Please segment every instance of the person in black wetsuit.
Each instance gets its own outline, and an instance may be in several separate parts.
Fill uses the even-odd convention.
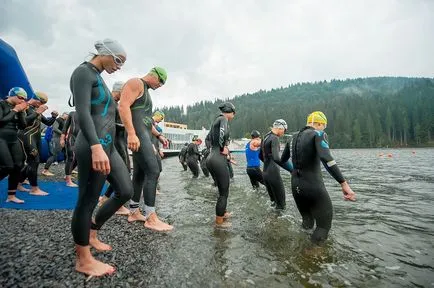
[[[187,143],[185,143],[183,148],[181,150],[178,156],[180,162],[185,172],[186,171],[188,167],[186,162],[187,148],[189,144]]]
[[[67,120],[66,120],[62,130],[62,134],[60,138],[60,146],[65,149],[66,154],[65,173],[65,178],[66,186],[71,187],[77,187],[79,186],[72,181],[72,173],[77,165],[77,160],[75,152],[75,145],[76,139],[80,130],[79,122],[77,116],[77,112],[73,111],[69,113]]]
[[[186,161],[189,168],[193,175],[193,178],[198,178],[199,174],[199,166],[198,164],[200,160],[201,154],[198,148],[200,144],[201,146],[202,140],[198,138],[193,138],[192,142],[187,146],[187,159]]]
[[[279,152],[280,150],[279,137],[283,136],[287,128],[287,123],[282,119],[278,119],[273,124],[272,130],[265,135],[261,145],[261,149],[260,158],[264,163],[263,178],[272,204],[276,209],[281,210],[285,209],[286,205],[285,187],[284,187],[280,173],[279,166],[288,171],[292,171],[292,167],[291,162],[288,161],[289,157],[286,159],[281,159]]]
[[[125,128],[122,122],[120,117],[118,108],[118,104],[120,100],[122,88],[124,84],[121,80],[114,83],[112,90],[112,97],[116,104],[116,115],[115,119],[116,127],[114,145],[116,149],[126,165],[128,171],[131,175],[131,167],[127,145],[126,133]],[[113,185],[109,185],[104,195],[100,197],[98,205],[100,206],[106,201],[110,198],[114,191]],[[115,214],[120,215],[129,215],[129,210],[125,206],[121,206]]]
[[[235,107],[231,102],[226,102],[219,105],[221,113],[213,122],[209,133],[207,137],[209,139],[211,147],[211,151],[206,165],[209,171],[218,187],[219,195],[216,206],[216,227],[226,228],[231,226],[230,222],[224,221],[231,215],[226,209],[230,183],[230,178],[229,171],[227,167],[227,155],[229,154],[229,150],[227,146],[230,138],[230,132],[228,124],[235,116]]]
[[[16,192],[20,177],[20,172],[24,165],[24,153],[21,145],[18,139],[18,130],[26,128],[26,111],[28,104],[26,101],[27,97],[26,91],[20,87],[13,87],[9,92],[6,100],[0,100],[0,151],[1,155],[0,160],[0,181],[9,175],[8,182],[8,194],[6,202],[13,202],[19,204],[25,203],[24,201],[16,197]]]
[[[110,39],[95,42],[95,47],[98,52],[90,61],[80,64],[73,72],[70,81],[70,86],[76,108],[77,117],[79,121],[80,129],[75,145],[78,164],[79,180],[79,193],[77,203],[73,214],[71,226],[77,254],[75,270],[93,276],[100,276],[114,273],[114,267],[96,260],[90,252],[90,246],[101,251],[107,251],[113,249],[108,245],[102,242],[97,237],[97,232],[106,221],[127,201],[132,197],[133,189],[127,167],[114,146],[116,105],[112,99],[111,94],[100,74],[104,71],[110,74],[120,69],[126,59],[126,53],[119,43]],[[98,202],[99,195],[107,178],[114,187],[115,196],[106,201],[98,210],[93,220],[92,214]]]
[[[307,122],[307,126],[302,129],[293,137],[292,144],[292,160],[294,168],[292,175],[291,183],[292,193],[298,209],[303,219],[302,225],[305,229],[309,229],[313,228],[316,221],[316,227],[310,239],[315,243],[319,243],[327,239],[331,225],[333,213],[333,209],[331,201],[324,184],[320,164],[322,162],[327,171],[341,184],[345,199],[355,201],[355,194],[344,178],[330,152],[326,133],[324,131],[327,124],[327,119],[323,112],[315,111],[308,116]],[[290,143],[288,142],[285,147],[284,154],[290,151]]]
[[[209,172],[207,167],[206,166],[206,162],[210,153],[210,149],[206,147],[207,148],[202,149],[201,153],[200,162],[200,166],[203,173],[205,177],[209,177]]]
[[[56,162],[59,154],[62,150],[62,148],[60,144],[60,140],[62,133],[63,127],[68,117],[68,113],[64,112],[61,116],[62,117],[58,117],[52,126],[53,128],[53,135],[51,140],[49,144],[49,150],[50,156],[47,160],[44,166],[44,170],[40,173],[45,176],[54,176],[54,174],[49,171],[49,169],[54,162]]]
[[[51,114],[52,117],[48,118],[42,115],[48,108],[46,105],[48,98],[46,94],[42,92],[35,92],[34,97],[28,101],[29,106],[26,111],[27,115],[26,117],[27,127],[24,129],[19,131],[18,136],[24,148],[25,155],[27,164],[22,171],[22,176],[19,182],[23,182],[27,177],[31,186],[30,195],[44,196],[49,194],[39,188],[37,179],[40,160],[41,142],[41,123],[51,127],[59,114],[55,110]]]
[[[259,184],[265,185],[262,172],[260,168],[260,161],[259,157],[261,144],[260,132],[254,129],[251,133],[251,141],[247,142],[245,147],[245,151],[247,166],[246,171],[248,175],[253,188],[259,188]]]
[[[154,90],[164,85],[167,78],[167,73],[162,67],[153,67],[149,73],[142,78],[133,78],[127,81],[122,90],[119,111],[121,119],[125,126],[127,137],[128,148],[133,152],[133,177],[134,195],[130,202],[130,207],[131,213],[128,218],[128,222],[139,221],[144,221],[144,227],[157,231],[170,231],[174,227],[158,219],[155,209],[155,201],[157,181],[159,173],[159,168],[154,149],[151,140],[154,134],[163,145],[167,145],[167,139],[161,134],[156,129],[152,123],[152,100],[148,90],[150,88]],[[144,202],[144,215],[142,215],[139,209],[139,202],[143,190]]]

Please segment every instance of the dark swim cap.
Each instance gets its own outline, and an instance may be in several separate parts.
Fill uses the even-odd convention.
[[[251,133],[251,137],[253,138],[257,138],[260,137],[260,132],[256,130],[253,130]]]
[[[235,106],[230,102],[226,102],[219,105],[219,107],[220,111],[224,113],[233,113],[231,112],[235,113]]]

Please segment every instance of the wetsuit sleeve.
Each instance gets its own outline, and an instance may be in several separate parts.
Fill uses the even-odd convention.
[[[277,137],[274,137],[271,141],[271,151],[273,160],[281,167],[286,170],[290,172],[293,170],[292,163],[288,161],[289,157],[288,155],[288,159],[284,162],[282,162],[281,159],[279,151],[280,151],[280,145]]]
[[[206,137],[205,140],[205,145],[207,149],[210,149],[211,147],[211,136],[210,132],[209,132]]]
[[[27,113],[26,120],[27,123],[33,123],[33,121],[37,118],[38,114],[37,112],[36,114],[36,111],[28,109],[26,113]]]
[[[219,142],[220,151],[224,151],[223,150],[226,145],[226,143],[225,134],[227,133],[228,129],[228,122],[226,118],[224,117],[223,116],[220,120],[219,133],[219,139],[218,144]]]
[[[18,113],[16,112],[11,109],[7,112],[5,112],[4,105],[1,105],[0,110],[0,125],[3,125],[13,120],[15,115]]]
[[[91,100],[92,88],[95,81],[95,74],[84,67],[78,67],[74,72],[71,78],[71,90],[73,94],[76,107],[76,112],[78,117],[80,128],[85,138],[91,147],[92,146],[100,143],[96,131],[96,130],[91,114]]]
[[[41,122],[46,125],[48,126],[52,126],[56,120],[56,118],[54,117],[46,118],[45,116],[41,115]]]
[[[327,138],[327,134],[321,131],[316,131],[315,140],[316,149],[321,161],[323,164],[325,168],[330,174],[337,182],[341,183],[345,182],[345,179],[339,169],[336,162],[333,158],[330,152],[328,143]]]
[[[67,134],[67,132],[70,126],[72,121],[71,118],[72,118],[70,114],[64,125],[62,130],[62,134]]]
[[[263,148],[261,147],[259,150],[259,158],[263,163],[264,161]]]

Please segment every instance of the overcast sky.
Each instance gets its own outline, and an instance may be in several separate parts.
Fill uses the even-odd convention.
[[[405,76],[434,77],[434,0],[368,0],[314,1],[303,0],[223,1],[173,1],[167,0],[159,1],[129,0],[125,1],[33,0],[2,0],[0,7],[0,37],[15,48],[34,90],[46,91],[50,96],[49,107],[61,110],[70,110],[66,104],[69,96],[69,79],[72,72],[93,50],[94,42],[108,37],[118,40],[127,51],[128,59],[122,70],[111,75],[102,74],[109,87],[116,81],[144,75],[154,65],[163,66],[168,72],[167,84],[158,90],[151,93],[155,106],[190,104],[200,100],[230,97],[263,89],[269,89],[299,82],[374,76]]]

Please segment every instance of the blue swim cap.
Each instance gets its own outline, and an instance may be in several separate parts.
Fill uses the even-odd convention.
[[[14,87],[12,88],[11,88],[8,94],[8,97],[18,96],[19,97],[27,99],[27,94],[25,90],[23,88],[19,87]]]

